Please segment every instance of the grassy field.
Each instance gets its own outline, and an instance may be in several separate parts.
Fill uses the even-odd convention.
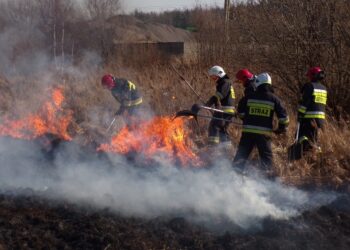
[[[109,92],[100,86],[100,78],[106,72],[113,72],[116,76],[125,77],[137,84],[144,96],[146,105],[157,115],[165,115],[172,116],[177,111],[190,108],[192,104],[199,103],[198,98],[168,65],[156,65],[142,69],[123,69],[113,66],[109,66],[102,70],[91,71],[87,74],[80,74],[79,78],[68,75],[50,75],[49,81],[45,84],[34,77],[30,79],[14,78],[1,81],[2,95],[2,115],[13,115],[17,117],[23,117],[26,113],[36,112],[45,97],[45,90],[50,86],[62,86],[64,90],[65,101],[62,108],[73,111],[73,119],[68,132],[83,144],[101,141],[111,136],[106,134],[106,130],[118,105]],[[273,148],[275,159],[274,173],[284,182],[295,185],[305,185],[314,184],[322,186],[328,185],[338,188],[346,188],[350,177],[349,169],[350,157],[348,153],[350,132],[348,124],[342,120],[335,120],[332,116],[328,116],[325,128],[320,135],[320,144],[322,152],[312,152],[304,159],[291,163],[287,162],[287,148],[293,143],[296,126],[296,106],[288,101],[288,96],[284,92],[277,88],[277,95],[281,97],[288,110],[291,120],[287,135],[273,136]],[[206,74],[206,68],[199,69],[191,65],[174,64],[204,100],[209,98],[216,88]],[[206,143],[208,121],[202,118],[199,122],[199,129],[193,121],[188,121],[188,130],[192,131],[192,138],[200,149]],[[241,132],[239,127],[231,126],[230,133],[234,149],[226,156],[232,158],[235,153],[235,149],[238,144]],[[242,96],[242,86],[235,84],[237,99]],[[257,158],[257,151],[252,154],[253,163]],[[122,125],[114,127],[116,134]],[[229,75],[234,75],[231,69],[227,69]],[[278,86],[278,82],[273,84]]]

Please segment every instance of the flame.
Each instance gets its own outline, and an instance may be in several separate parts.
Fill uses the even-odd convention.
[[[72,119],[72,115],[73,115],[71,111],[63,111],[62,107],[61,107],[64,100],[63,90],[61,88],[57,88],[53,90],[52,96],[52,100],[45,102],[37,114],[32,114],[28,115],[22,119],[15,120],[5,117],[2,120],[2,124],[0,124],[0,136],[10,136],[15,138],[24,139],[33,139],[41,136],[47,133],[53,134],[64,140],[70,140],[72,139],[68,133],[67,129]]]
[[[142,122],[132,129],[127,127],[122,128],[120,132],[112,138],[110,144],[102,144],[98,149],[98,151],[112,152],[115,153],[127,154],[132,152],[141,153],[149,159],[151,159],[157,155],[164,155],[165,157],[173,162],[179,162],[182,166],[186,166],[190,165],[195,166],[201,166],[202,164],[198,157],[191,149],[191,141],[185,131],[184,118],[178,118],[174,120],[170,117],[156,117],[151,120]]]

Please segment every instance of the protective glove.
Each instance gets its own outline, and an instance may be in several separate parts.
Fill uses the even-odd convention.
[[[222,109],[221,101],[216,97],[215,102],[215,108],[220,109]]]
[[[198,114],[198,112],[199,112],[201,108],[199,104],[193,104],[191,108],[191,110],[194,114]]]

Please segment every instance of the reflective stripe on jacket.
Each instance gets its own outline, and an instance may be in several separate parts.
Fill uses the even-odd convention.
[[[142,97],[137,89],[136,85],[130,81],[121,78],[117,78],[115,79],[116,85],[111,91],[114,98],[124,107],[130,107],[134,106],[139,105],[143,102]]]
[[[327,101],[327,91],[325,86],[318,82],[313,82],[311,83],[307,83],[303,86],[302,91],[302,98],[299,105],[298,109],[299,117],[306,119],[320,119],[324,120],[326,118],[325,109]]]
[[[273,119],[275,112],[279,120],[279,127],[286,127],[289,123],[289,119],[285,109],[282,105],[281,101],[270,91],[270,86],[263,85],[258,87],[258,89],[253,93],[247,96],[243,97],[240,101],[238,105],[238,111],[239,115],[243,120],[243,133],[253,133],[260,134],[271,135],[273,128]]]
[[[232,81],[226,76],[223,76],[225,77],[219,79],[216,84],[216,93],[207,101],[206,105],[209,106],[215,105],[217,107],[220,102],[224,112],[234,114],[235,112],[234,104],[235,98],[235,93],[232,85]]]

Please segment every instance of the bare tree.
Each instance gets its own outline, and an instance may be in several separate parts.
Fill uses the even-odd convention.
[[[41,15],[43,28],[45,30],[51,35],[52,43],[52,51],[54,60],[56,67],[63,70],[65,58],[65,48],[66,38],[65,33],[66,23],[73,20],[76,13],[75,8],[73,1],[69,0],[34,0],[36,1]],[[59,63],[56,57],[61,56],[61,60]],[[58,46],[60,46],[60,55],[58,52]]]
[[[28,25],[28,24],[32,25],[37,24],[38,20],[38,11],[37,6],[34,2],[34,1],[9,0],[4,0],[1,4],[0,15],[13,24],[24,24]]]
[[[89,15],[91,19],[100,19],[104,20],[107,19],[112,16],[117,15],[120,10],[120,0],[84,0],[85,5]]]
[[[93,25],[99,28],[94,31],[94,46],[101,54],[105,59],[109,57],[111,51],[112,41],[111,36],[115,35],[107,21],[110,18],[117,15],[119,12],[121,7],[120,4],[120,0],[83,0],[83,5],[87,11],[90,18],[94,23]]]
[[[350,22],[349,15],[350,1],[334,0],[256,0],[254,1],[234,1],[228,26],[229,32],[229,40],[224,40],[225,34],[223,27],[224,14],[222,9],[214,9],[210,10],[196,9],[192,14],[198,30],[196,37],[199,45],[199,64],[206,65],[215,63],[238,70],[238,67],[248,67],[255,72],[267,71],[273,74],[275,85],[288,95],[291,103],[296,104],[300,87],[306,80],[305,74],[309,66],[321,66],[327,73],[326,85],[330,88],[329,103],[332,110],[339,114],[342,113],[341,107],[349,112],[350,90],[347,86],[350,81],[350,60],[348,56],[350,52]]]

